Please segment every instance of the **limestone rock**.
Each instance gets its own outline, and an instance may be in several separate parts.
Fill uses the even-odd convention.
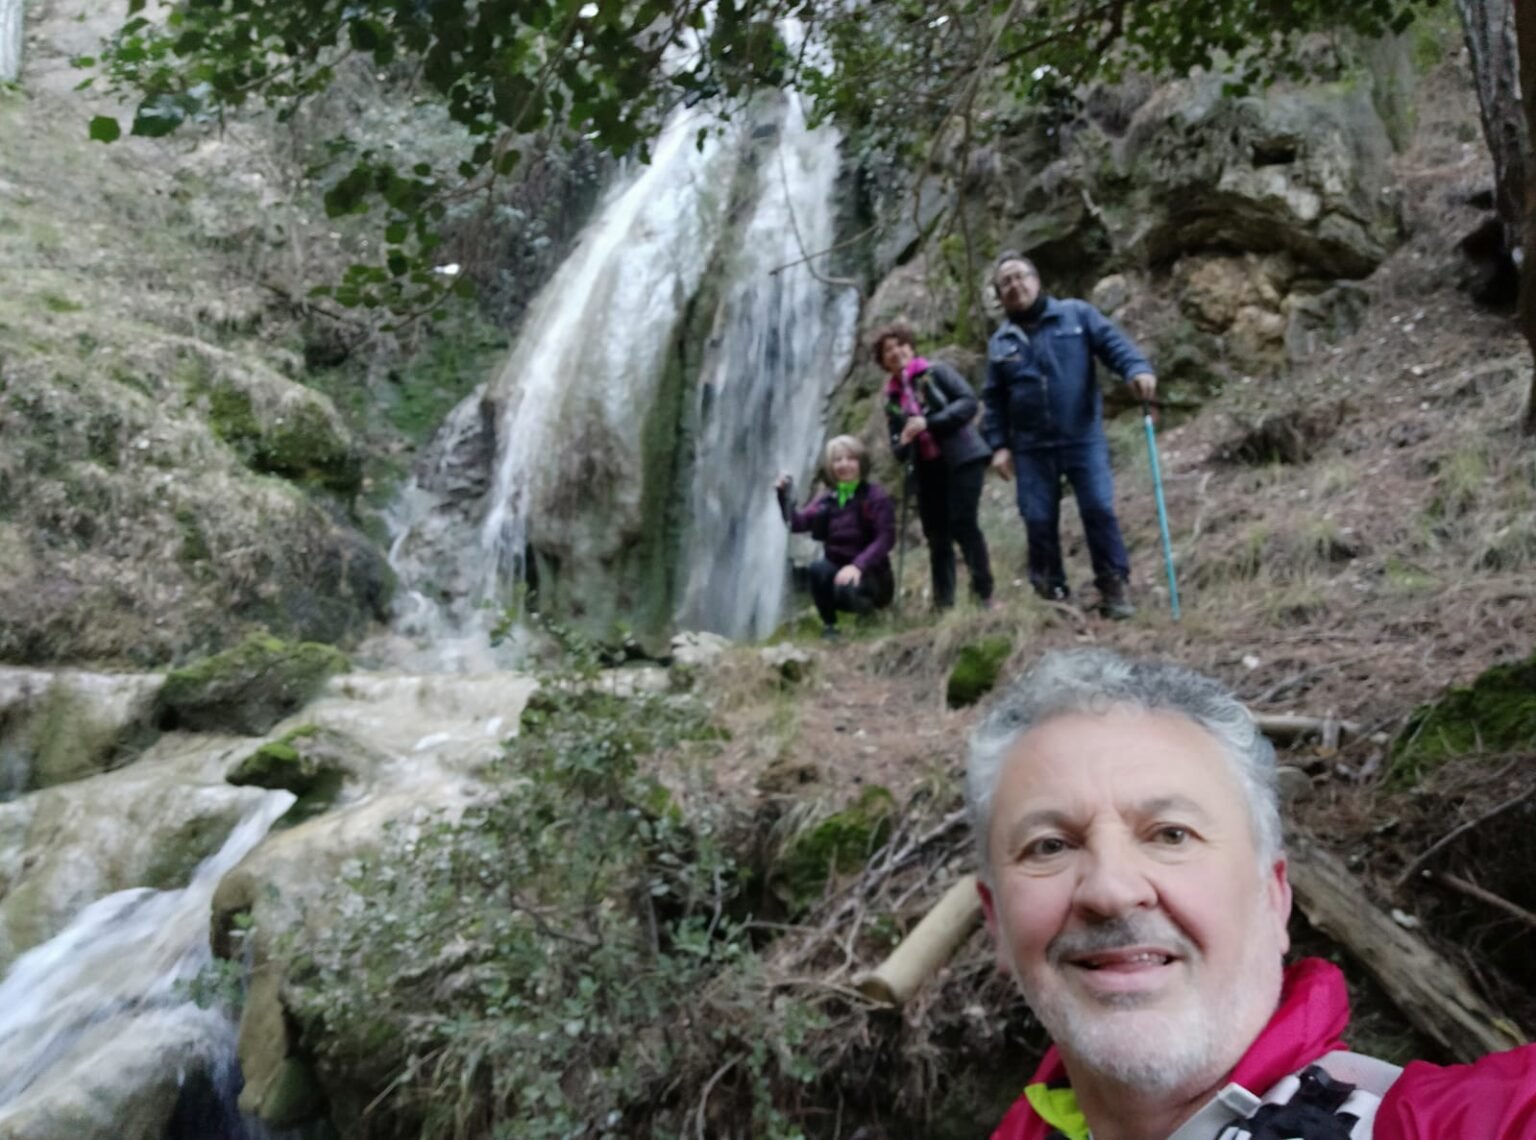
[[[268,636],[254,635],[238,646],[168,674],[159,696],[165,725],[195,731],[233,731],[258,736],[309,701],[319,691],[328,677],[346,668],[346,658],[332,647],[311,643],[289,644]]]
[[[1117,273],[1103,278],[1094,285],[1089,296],[1090,302],[1106,315],[1112,315],[1126,305],[1131,296],[1130,283],[1125,275]]]
[[[759,658],[775,673],[782,684],[797,685],[808,679],[814,668],[815,658],[808,650],[792,645],[782,644],[766,647],[759,652]]]
[[[1364,288],[1349,282],[1341,282],[1318,293],[1293,293],[1285,299],[1286,324],[1284,339],[1287,356],[1295,362],[1316,355],[1325,346],[1357,331],[1362,324],[1370,299]]]
[[[675,664],[690,667],[701,667],[710,665],[731,647],[732,642],[723,636],[706,631],[684,631],[675,635],[671,642],[671,654]]]
[[[205,345],[201,356],[213,362],[191,388],[205,404],[209,427],[254,471],[325,488],[350,499],[361,486],[361,455],[330,401],[323,395],[264,368],[226,357],[217,350]]]
[[[233,742],[225,737],[191,743],[184,738],[163,741],[132,766],[40,791],[0,806],[0,972],[21,953],[56,935],[82,907],[113,892],[139,886],[166,888],[186,885],[198,863],[218,850],[234,827],[266,793],[256,788],[234,788],[222,783],[216,757]]]
[[[97,773],[127,759],[135,746],[152,738],[155,697],[164,678],[157,674],[104,674],[73,670],[53,672],[0,667],[0,802],[25,791],[63,783]]]
[[[882,279],[865,307],[863,323],[866,332],[897,318],[904,318],[920,329],[941,329],[952,323],[961,303],[960,289],[952,274],[926,252],[920,252],[910,260],[898,266]]]
[[[1367,276],[1401,238],[1386,131],[1365,88],[1308,88],[1234,99],[1223,96],[1221,76],[1210,76],[1164,87],[1140,109],[1127,134],[1122,160],[1136,189],[1128,203],[1123,244],[1158,264],[1185,254],[1216,249],[1287,252],[1304,271],[1326,278]]]

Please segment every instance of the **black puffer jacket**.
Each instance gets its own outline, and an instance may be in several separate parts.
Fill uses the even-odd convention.
[[[927,424],[927,430],[938,443],[943,460],[950,469],[990,457],[993,451],[982,438],[975,424],[980,405],[975,393],[958,371],[941,361],[931,361],[925,370],[913,377],[913,388]],[[898,441],[907,416],[902,410],[899,394],[899,380],[893,377],[885,388],[887,418],[891,444],[899,461],[905,462],[916,457],[914,445],[900,445]]]

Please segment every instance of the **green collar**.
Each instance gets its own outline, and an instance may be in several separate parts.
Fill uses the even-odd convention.
[[[1043,1083],[1026,1086],[1025,1097],[1039,1117],[1069,1140],[1092,1140],[1088,1125],[1079,1107],[1075,1093],[1070,1087],[1052,1088]]]
[[[860,485],[861,479],[850,482],[840,482],[836,484],[835,492],[837,504],[839,508],[846,506],[847,502],[851,500]]]

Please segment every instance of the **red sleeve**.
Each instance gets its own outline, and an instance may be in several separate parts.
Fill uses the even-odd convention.
[[[1032,1140],[1046,1135],[1043,1125],[1026,1098],[1021,1096],[1012,1106],[997,1129],[993,1134],[991,1140]]]
[[[1421,1062],[1412,1062],[1384,1098],[1374,1125],[1373,1140],[1530,1140],[1536,1136],[1536,1044],[1494,1054],[1470,1064],[1441,1067]]]

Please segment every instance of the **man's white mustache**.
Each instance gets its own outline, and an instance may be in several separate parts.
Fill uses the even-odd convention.
[[[1047,958],[1054,965],[1088,954],[1108,952],[1136,946],[1150,946],[1166,950],[1182,958],[1193,958],[1197,952],[1192,944],[1168,919],[1147,915],[1132,917],[1119,917],[1090,927],[1062,932],[1047,946]]]

